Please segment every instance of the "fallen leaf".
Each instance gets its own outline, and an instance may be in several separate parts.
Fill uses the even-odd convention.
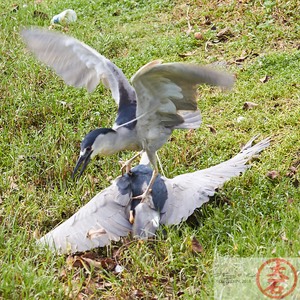
[[[83,260],[88,263],[89,266],[92,267],[100,269],[102,268],[102,264],[100,260],[100,262],[95,260],[93,260],[89,258],[82,257],[82,261]]]
[[[204,38],[202,33],[201,32],[198,32],[194,33],[194,35],[195,39],[199,40],[203,40],[203,38]]]
[[[229,38],[234,36],[234,35],[231,30],[227,27],[223,29],[219,32],[218,32],[216,36],[218,37],[219,41],[225,41],[229,39]]]
[[[239,63],[244,61],[250,56],[247,55],[245,55],[240,57],[234,60],[236,61],[234,62]]]
[[[136,289],[137,290],[134,290],[131,294],[132,297],[137,298],[143,298],[144,297],[144,293],[140,290]]]
[[[13,176],[9,176],[8,178],[10,181],[10,189],[13,190],[18,190],[18,186],[15,181],[16,180]]]
[[[40,239],[41,238],[41,234],[39,230],[40,229],[35,229],[33,232],[33,238],[36,239]]]
[[[293,166],[292,165],[289,169],[289,170],[286,174],[286,176],[291,178],[295,176],[297,172],[297,168]]]
[[[150,275],[147,275],[143,276],[143,281],[146,282],[152,282],[156,279],[152,276]]]
[[[187,140],[191,139],[194,135],[195,134],[195,130],[194,129],[190,129],[186,132],[185,137]]]
[[[18,158],[18,160],[22,161],[25,160],[25,155],[19,155]]]
[[[215,128],[211,125],[207,125],[207,126],[212,134],[216,134],[217,132]]]
[[[280,238],[284,241],[289,241],[287,237],[286,236],[285,232],[283,232],[280,237],[282,237]]]
[[[34,19],[35,18],[39,18],[44,20],[48,20],[49,18],[49,17],[46,13],[39,11],[35,10],[33,14]]]
[[[274,179],[278,178],[279,176],[279,172],[275,170],[271,170],[273,171],[268,171],[266,175],[267,177],[273,180]]]
[[[205,16],[204,18],[205,18],[204,24],[207,25],[211,25],[211,20],[209,16]]]
[[[12,7],[11,11],[13,12],[17,12],[19,9],[19,5],[15,4],[13,4]]]
[[[203,248],[201,244],[199,242],[194,236],[192,239],[192,251],[196,253],[201,253],[203,252]]]
[[[258,80],[262,83],[265,83],[271,79],[271,77],[267,75],[263,77]]]
[[[295,188],[298,188],[300,184],[299,180],[297,179],[295,179],[292,183]]]
[[[181,57],[186,57],[193,56],[196,52],[196,50],[188,52],[185,53],[179,54],[177,55]]]
[[[257,106],[259,105],[253,102],[245,102],[243,106],[244,111],[245,110],[249,110],[252,109]]]
[[[177,297],[181,297],[180,296],[184,295],[184,292],[180,291],[178,292],[177,293]]]
[[[287,200],[288,204],[292,204],[294,201],[294,199],[290,198]]]

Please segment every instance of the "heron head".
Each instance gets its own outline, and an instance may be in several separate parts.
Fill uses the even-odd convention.
[[[93,130],[88,133],[84,138],[81,143],[81,145],[80,154],[75,167],[72,174],[72,178],[74,178],[77,172],[81,165],[82,165],[79,175],[79,177],[80,177],[86,168],[91,159],[98,154],[104,154],[102,145],[105,145],[105,140],[110,137],[109,136],[109,132],[110,133],[116,132],[112,129],[108,128],[98,128],[100,129]]]

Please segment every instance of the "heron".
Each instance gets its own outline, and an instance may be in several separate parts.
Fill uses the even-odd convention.
[[[111,155],[124,150],[130,150],[141,151],[123,164],[122,170],[130,171],[132,161],[142,153],[146,153],[153,168],[152,176],[147,189],[139,196],[142,200],[148,195],[158,173],[157,152],[166,142],[174,129],[194,129],[199,127],[201,123],[201,116],[197,106],[197,85],[205,84],[227,88],[233,87],[234,77],[224,72],[213,70],[207,67],[184,63],[164,63],[160,60],[153,61],[140,68],[131,79],[132,85],[128,81],[121,69],[105,57],[92,48],[76,39],[66,35],[38,28],[28,28],[22,30],[21,34],[29,50],[35,54],[38,59],[55,70],[58,75],[69,85],[86,88],[90,92],[94,91],[100,82],[111,90],[112,96],[119,107],[113,128],[100,128],[90,131],[81,142],[80,154],[73,172],[73,178],[81,166],[80,177],[91,159],[98,155],[104,156]]]
[[[173,225],[184,221],[198,208],[209,201],[209,197],[213,196],[216,190],[231,178],[239,175],[249,168],[247,162],[271,144],[269,137],[252,146],[253,142],[257,137],[253,137],[238,154],[226,161],[206,169],[179,175],[171,179],[166,178],[158,174],[153,185],[151,194],[145,202],[132,198],[136,195],[143,193],[152,177],[152,169],[142,162],[127,173],[115,179],[111,185],[99,193],[67,220],[38,240],[38,243],[60,253],[83,251],[98,247],[103,247],[131,233],[135,238],[144,239],[153,238],[160,225]],[[129,222],[129,211],[134,209],[134,223]]]

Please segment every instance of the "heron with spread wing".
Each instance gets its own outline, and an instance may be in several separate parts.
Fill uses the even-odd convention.
[[[201,122],[200,112],[197,108],[197,85],[206,84],[229,88],[234,84],[233,76],[212,69],[191,64],[179,63],[163,63],[159,60],[153,61],[142,67],[132,78],[132,86],[128,81],[122,71],[109,60],[87,45],[69,36],[36,28],[22,29],[22,36],[28,47],[40,61],[53,68],[56,72],[67,84],[77,87],[85,87],[91,93],[101,81],[110,90],[118,106],[118,113],[113,128],[99,128],[88,133],[82,141],[80,155],[74,170],[73,176],[81,166],[80,176],[85,169],[91,158],[97,155],[110,155],[123,150],[138,150],[146,153],[153,167],[152,177],[146,190],[140,198],[144,199],[148,195],[158,173],[156,152],[165,144],[174,129],[179,128],[187,129],[199,127]],[[135,156],[125,163],[126,171],[130,171],[130,165]]]
[[[151,194],[145,202],[131,199],[136,195],[143,193],[146,189],[152,176],[152,169],[147,166],[141,164],[132,169],[131,173],[117,178],[111,185],[98,194],[70,218],[48,233],[38,241],[41,245],[46,245],[62,253],[84,251],[97,247],[107,246],[112,241],[118,241],[120,237],[127,236],[130,231],[135,236],[142,239],[153,237],[160,224],[178,224],[186,219],[198,208],[208,201],[210,196],[214,195],[216,189],[221,187],[229,179],[242,173],[248,168],[247,161],[264,149],[269,146],[270,139],[266,138],[252,147],[253,137],[236,156],[215,166],[202,170],[177,176],[172,179],[168,179],[158,175],[153,185]],[[129,223],[129,214],[133,209],[135,216],[133,224]]]

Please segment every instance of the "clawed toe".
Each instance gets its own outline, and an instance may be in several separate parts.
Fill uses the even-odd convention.
[[[131,172],[131,163],[122,161],[119,161],[119,163],[121,166],[122,177],[125,173],[130,174]]]
[[[145,200],[149,197],[151,192],[152,192],[152,189],[148,189],[150,190],[146,190],[143,194],[136,196],[132,197],[132,200],[141,200],[141,202],[145,202]]]

